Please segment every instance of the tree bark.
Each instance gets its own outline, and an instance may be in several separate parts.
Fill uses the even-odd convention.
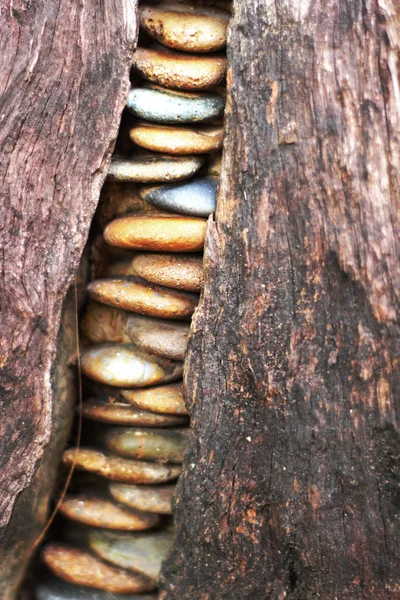
[[[48,498],[55,470],[53,453],[67,433],[61,426],[70,419],[71,394],[60,373],[69,380],[67,365],[55,367],[58,334],[63,300],[76,272],[114,144],[129,84],[129,72],[136,35],[136,0],[86,0],[80,3],[63,0],[0,0],[0,144],[2,151],[0,166],[0,241],[0,292],[2,321],[0,339],[1,382],[0,387],[0,524],[2,577],[0,586],[2,600],[13,596],[15,585],[35,538],[47,517]],[[60,352],[64,360],[71,356],[71,338],[74,328],[70,310]],[[7,529],[16,500],[23,490],[14,512],[14,519]],[[35,480],[27,490],[40,464]]]
[[[205,288],[193,325],[186,366],[186,392],[195,434],[179,485],[175,509],[178,531],[176,542],[162,573],[163,598],[192,600],[331,599],[395,599],[400,597],[399,314],[400,43],[400,4],[395,0],[274,0],[235,0],[229,45],[228,99],[222,180],[216,217],[208,223]]]

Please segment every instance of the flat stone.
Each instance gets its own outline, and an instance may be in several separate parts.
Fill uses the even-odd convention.
[[[121,390],[122,396],[129,402],[145,410],[148,410],[163,414],[188,414],[184,401],[182,386],[180,383],[154,387],[144,390]]]
[[[105,239],[110,245],[137,250],[175,252],[197,252],[203,249],[207,224],[206,220],[183,216],[144,216],[122,217],[113,221],[107,226],[104,232]]]
[[[57,576],[71,583],[100,589],[114,593],[140,593],[155,590],[154,581],[143,575],[107,564],[97,557],[86,551],[62,544],[51,543],[46,546],[42,552],[43,559],[48,568]]]
[[[143,78],[156,84],[168,88],[187,90],[197,90],[210,89],[222,81],[226,73],[227,63],[226,57],[221,55],[197,56],[168,49],[157,44],[150,48],[138,47],[133,57],[133,65],[136,70]]]
[[[36,600],[157,600],[157,594],[114,594],[111,597],[109,591],[98,590],[91,588],[79,586],[69,583],[52,575],[48,574],[40,579],[35,588],[35,596]]]
[[[97,344],[107,342],[124,343],[134,343],[141,351],[175,360],[183,360],[187,344],[190,327],[189,323],[172,321],[142,316],[94,302],[89,302],[81,322],[82,339],[88,342]]]
[[[142,387],[177,380],[182,376],[183,366],[181,362],[170,361],[156,356],[150,356],[140,351],[132,344],[100,344],[90,348],[81,354],[81,366],[83,374],[103,384],[119,387]]]
[[[187,450],[190,433],[190,428],[161,430],[153,429],[119,428],[110,428],[105,434],[105,446],[110,450],[122,456],[139,460],[149,460],[164,463],[168,462],[175,463],[182,463]]]
[[[205,8],[198,6],[186,7],[171,2],[171,4],[159,3],[146,3],[139,8],[140,25],[147,34],[165,46],[186,52],[211,52],[220,50],[226,45],[227,33],[227,27],[229,23],[230,14],[219,9]]]
[[[195,174],[204,162],[204,158],[199,156],[177,156],[146,153],[137,153],[130,156],[114,156],[111,163],[109,171],[106,178],[111,181],[130,182],[136,182],[141,183],[167,181],[175,181],[188,178]]]
[[[168,254],[145,253],[141,254],[137,254],[132,261],[132,268],[139,276],[154,283],[168,287],[193,292],[199,292],[203,284],[203,260],[202,256],[181,254]]]
[[[115,483],[111,483],[109,489],[111,494],[117,501],[134,509],[147,511],[152,513],[169,515],[172,514],[172,500],[176,485],[150,486],[144,486],[130,485]]]
[[[84,524],[90,526],[116,530],[135,531],[150,529],[159,523],[159,519],[150,513],[129,510],[119,505],[115,502],[93,495],[85,494],[81,494],[76,496],[67,496],[61,504],[59,510],[66,517],[70,519]]]
[[[164,483],[175,479],[180,475],[181,467],[177,465],[162,465],[157,463],[133,460],[124,458],[92,448],[81,448],[77,451],[72,448],[65,451],[63,455],[63,464],[70,466],[74,464],[77,469],[95,473],[109,479],[126,483],[141,484]]]
[[[130,138],[136,144],[148,150],[176,155],[199,154],[211,153],[220,150],[222,146],[223,136],[223,126],[205,126],[196,129],[185,126],[159,125],[151,123],[139,122],[130,129]]]
[[[134,406],[115,401],[111,401],[107,398],[92,398],[83,402],[82,409],[82,415],[86,418],[98,422],[119,425],[149,427],[165,427],[178,426],[187,424],[187,418],[176,415],[163,415],[152,412],[139,409]]]
[[[127,110],[136,116],[147,121],[167,124],[202,123],[222,117],[225,105],[225,99],[218,94],[207,92],[194,93],[167,89],[150,84],[144,87],[131,89],[128,96],[127,105]]]
[[[189,319],[193,313],[198,303],[198,296],[185,292],[173,290],[159,286],[137,277],[119,278],[99,279],[92,282],[87,286],[88,295],[98,302],[128,311],[148,316],[171,319]]]
[[[96,531],[89,534],[89,544],[93,551],[97,553],[102,558],[119,567],[133,570],[148,577],[155,582],[157,582],[162,562],[172,546],[174,538],[174,534],[166,531],[160,532],[154,532],[146,534],[121,534],[104,531]]]
[[[144,200],[157,208],[181,214],[198,217],[207,217],[215,211],[219,179],[212,177],[203,177],[190,180],[186,182],[156,186],[142,186],[139,193]]]

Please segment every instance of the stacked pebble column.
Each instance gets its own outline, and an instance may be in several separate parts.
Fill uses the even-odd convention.
[[[215,211],[223,130],[226,31],[230,16],[227,2],[207,0],[194,5],[186,0],[149,2],[140,6],[140,39],[133,63],[132,84],[125,111],[133,119],[128,130],[129,146],[119,143],[125,152],[114,155],[95,221],[103,231],[92,246],[92,282],[87,286],[88,301],[81,323],[81,369],[84,377],[83,436],[82,447],[67,449],[62,459],[65,466],[76,464],[72,485],[59,510],[67,526],[63,527],[62,540],[48,543],[41,553],[47,571],[36,587],[36,600],[143,600],[157,597],[157,582],[161,563],[174,541],[171,502],[190,434],[189,421],[182,393],[183,363],[191,317],[197,305],[202,283],[202,257],[207,217]]]

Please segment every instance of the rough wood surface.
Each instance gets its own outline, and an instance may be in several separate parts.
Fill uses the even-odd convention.
[[[113,0],[74,2],[67,0],[0,0],[0,261],[0,300],[2,317],[0,335],[0,534],[4,533],[17,497],[29,484],[42,458],[54,426],[51,378],[63,299],[74,275],[83,249],[116,136],[129,84],[129,70],[136,34],[136,0]]]
[[[236,1],[231,25],[224,165],[217,215],[209,224],[206,254],[206,286],[200,307],[195,317],[186,366],[186,392],[195,434],[180,481],[176,509],[179,535],[163,571],[161,598],[170,600],[355,599],[396,599],[400,597],[400,552],[399,349],[400,5],[396,0]]]

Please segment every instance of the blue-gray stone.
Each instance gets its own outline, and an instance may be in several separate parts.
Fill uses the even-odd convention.
[[[40,580],[36,587],[35,592],[36,600],[156,600],[158,594],[119,594],[75,585],[64,581],[52,575],[49,575]]]
[[[181,214],[199,217],[208,217],[211,213],[215,212],[218,183],[218,178],[212,177],[195,178],[187,182],[174,184],[169,184],[158,186],[141,186],[140,193],[141,198],[150,204],[161,209]]]
[[[195,123],[206,122],[221,117],[224,111],[225,101],[223,97],[214,93],[187,93],[169,90],[157,87],[143,87],[130,89],[127,102],[127,109],[136,116],[148,121],[170,124]]]

